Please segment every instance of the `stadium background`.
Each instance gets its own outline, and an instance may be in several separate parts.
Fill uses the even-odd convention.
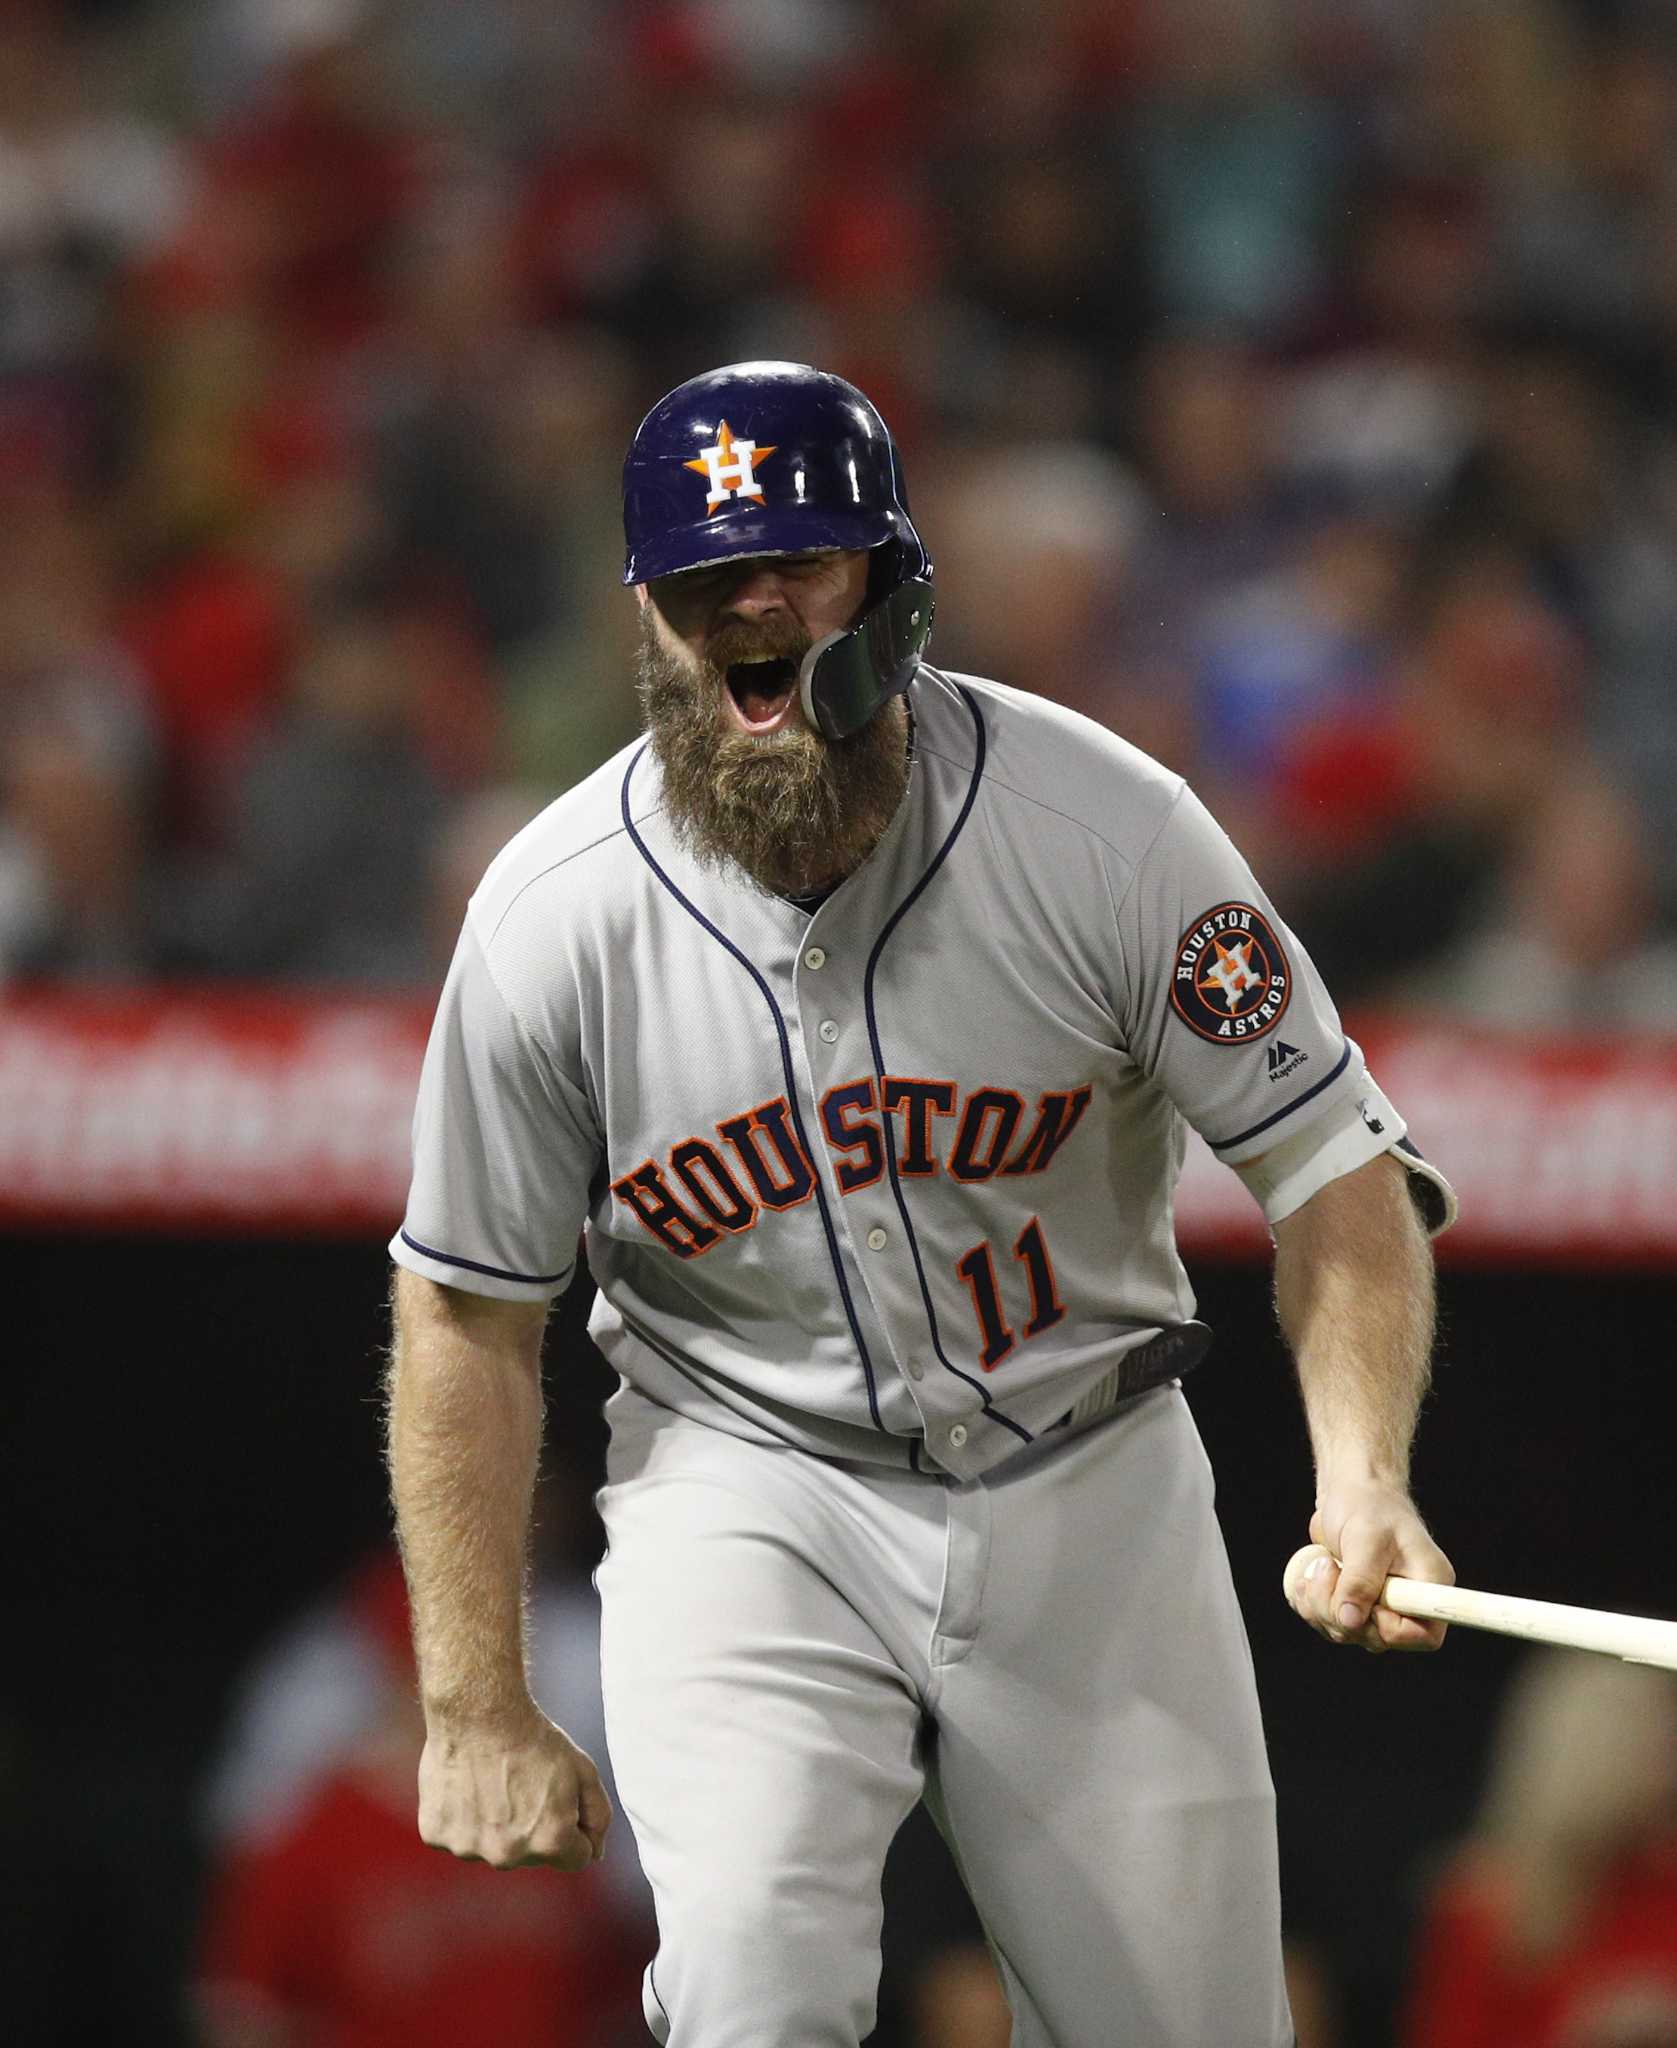
[[[639,411],[693,369],[752,354],[818,360],[860,381],[896,426],[941,583],[936,655],[1077,704],[1193,776],[1315,952],[1427,1149],[1462,1182],[1467,1214],[1445,1262],[1443,1363],[1418,1455],[1418,1495],[1469,1583],[1673,1614],[1666,1406],[1677,1221],[1677,398],[1677,42],[1665,7],[1334,0],[1041,0],[1029,9],[956,0],[474,0],[14,1],[0,17],[0,1205],[12,1546],[0,1732],[10,2040],[184,2044],[210,1855],[202,1790],[248,1660],[384,1533],[376,1406],[384,1266],[412,1058],[466,891],[500,839],[634,731],[628,606],[617,586],[616,464]],[[1395,2041],[1426,1886],[1476,1802],[1510,1648],[1466,1636],[1420,1665],[1331,1656],[1282,1609],[1276,1582],[1308,1506],[1308,1468],[1245,1197],[1195,1164],[1183,1208],[1191,1263],[1219,1348],[1193,1388],[1255,1646],[1280,1792],[1292,1933],[1318,1962],[1345,2045]],[[920,1833],[897,1860],[883,2042],[908,2040],[902,1986],[961,1916]],[[548,1357],[556,1456],[586,1485],[600,1441],[576,1298]]]

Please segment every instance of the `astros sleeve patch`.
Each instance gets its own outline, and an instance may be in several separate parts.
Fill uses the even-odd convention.
[[[1135,870],[1133,884],[1119,904],[1119,937],[1125,980],[1120,992],[1119,1023],[1126,1047],[1189,1123],[1229,1164],[1253,1157],[1282,1141],[1295,1114],[1319,1115],[1356,1086],[1338,1014],[1305,948],[1203,804],[1185,787]]]
[[[1287,1010],[1292,991],[1292,976],[1286,954],[1272,925],[1260,910],[1248,903],[1231,900],[1208,909],[1183,932],[1176,948],[1170,987],[1171,1004],[1178,1018],[1200,1037],[1212,1043],[1231,1046],[1248,1044],[1273,1030]]]

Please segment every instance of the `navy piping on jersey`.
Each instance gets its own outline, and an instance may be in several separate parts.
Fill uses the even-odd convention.
[[[1219,1152],[1233,1148],[1260,1134],[1292,1114],[1332,1084],[1344,1070],[1351,1056],[1351,1048],[1348,1042],[1340,1059],[1331,1072],[1292,1101],[1247,1130],[1223,1141],[1208,1141],[1212,1152]]]
[[[416,1253],[434,1260],[488,1277],[519,1283],[554,1287],[565,1279],[570,1268],[550,1276],[526,1275],[434,1249],[415,1240],[404,1228],[399,1231],[400,1240]]]
[[[919,880],[887,920],[874,945],[868,961],[864,981],[865,1012],[876,1077],[882,1084],[885,1071],[874,996],[875,974],[885,946],[904,916],[925,890],[965,826],[981,784],[987,745],[982,715],[974,698],[960,683],[955,685],[974,721],[976,741],[975,759],[965,800],[954,824]],[[934,1353],[942,1367],[979,1393],[986,1415],[1028,1443],[1035,1441],[1030,1431],[995,1407],[983,1382],[953,1364],[944,1352],[919,1246],[909,1214],[898,1168],[893,1120],[889,1114],[881,1116],[889,1180],[914,1262]]]
[[[663,870],[636,829],[630,813],[629,792],[633,772],[647,749],[643,744],[627,766],[621,790],[621,812],[626,833],[656,878],[693,919],[745,968],[767,1003],[778,1036],[785,1089],[796,1134],[814,1175],[816,1199],[843,1305],[864,1373],[870,1413],[875,1427],[888,1435],[879,1412],[874,1373],[846,1278],[815,1151],[811,1149],[801,1114],[786,1025],[766,978],[733,941],[706,917]]]

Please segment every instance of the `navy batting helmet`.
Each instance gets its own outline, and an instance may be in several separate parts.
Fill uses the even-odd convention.
[[[867,550],[871,555],[867,608],[852,629],[824,637],[805,656],[800,677],[805,714],[831,739],[857,731],[889,696],[907,689],[924,650],[933,617],[932,564],[909,515],[898,450],[880,414],[857,388],[833,374],[790,362],[758,361],[730,365],[687,380],[655,405],[636,431],[624,465],[625,585],[742,558],[794,554],[824,549]]]

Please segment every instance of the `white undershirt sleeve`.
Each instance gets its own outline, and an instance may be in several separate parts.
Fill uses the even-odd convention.
[[[1388,1151],[1409,1171],[1411,1191],[1430,1236],[1437,1236],[1455,1220],[1458,1199],[1444,1176],[1409,1142],[1404,1121],[1364,1068],[1356,1096],[1340,1101],[1266,1153],[1233,1166],[1272,1226],[1304,1205],[1322,1186]]]

